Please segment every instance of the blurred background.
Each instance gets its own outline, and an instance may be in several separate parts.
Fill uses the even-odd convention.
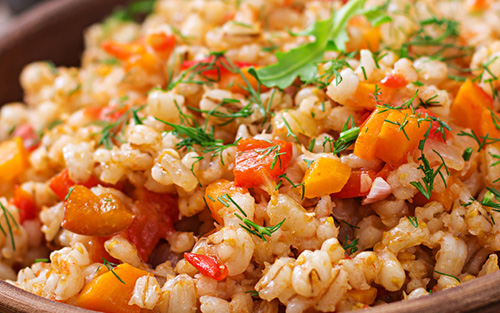
[[[44,0],[0,0],[0,29],[2,28],[10,16],[18,14],[39,2]]]

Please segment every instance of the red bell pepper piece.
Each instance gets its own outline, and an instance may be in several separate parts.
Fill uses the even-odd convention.
[[[18,185],[14,190],[12,202],[19,210],[21,224],[22,223],[27,220],[35,219],[37,216],[38,208],[34,199],[32,195],[23,189]]]
[[[220,281],[226,278],[228,274],[228,270],[225,264],[220,265],[215,258],[210,256],[191,253],[184,253],[184,258],[192,265],[203,275],[211,278],[215,280]]]
[[[64,169],[62,172],[52,178],[49,184],[49,186],[61,201],[64,200],[69,191],[70,188],[77,184],[70,179],[68,169]],[[95,186],[99,183],[97,179],[93,176],[91,176],[88,181],[80,184],[88,188],[91,188]]]
[[[237,155],[235,163],[234,172],[235,178],[234,182],[237,187],[258,187],[270,179],[276,180],[278,176],[283,174],[291,161],[293,150],[291,143],[280,140],[269,141],[247,138],[239,141],[237,148]]]

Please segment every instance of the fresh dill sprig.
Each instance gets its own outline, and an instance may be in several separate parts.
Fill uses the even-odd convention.
[[[282,119],[284,123],[287,130],[287,137],[292,136],[299,145],[300,143],[297,137],[293,132],[290,127],[290,126],[284,116],[282,116]]]
[[[418,225],[418,220],[416,216],[415,217],[407,216],[408,219],[414,228],[418,228],[419,224]]]
[[[103,263],[121,283],[126,284],[116,273],[114,270],[114,267],[118,265],[113,263],[112,263],[108,261],[104,258],[102,258],[103,262]]]
[[[359,239],[357,238],[353,239],[349,245],[348,242],[348,236],[346,235],[343,248],[346,252],[349,250],[351,250],[347,253],[352,254],[358,251],[358,247],[357,246],[359,243]]]
[[[487,132],[485,136],[477,136],[473,129],[469,132],[467,132],[462,130],[461,132],[456,135],[461,136],[466,136],[472,138],[476,141],[478,145],[478,149],[477,152],[480,152],[484,146],[495,143],[500,142],[500,138],[495,138],[489,137],[489,132],[488,134]]]
[[[443,273],[436,270],[433,271],[437,273],[437,274],[450,277],[454,279],[458,282],[461,283],[460,279],[455,276],[454,276],[450,274]]]
[[[16,247],[13,235],[12,225],[11,224],[11,219],[14,226],[19,229],[19,227],[17,223],[11,213],[6,209],[4,205],[0,201],[0,207],[2,210],[7,226],[11,241],[11,244],[14,251],[16,250]],[[0,225],[0,231],[5,235],[3,236],[7,237],[7,234],[1,224]]]
[[[233,214],[245,224],[241,224],[239,225],[243,228],[248,232],[260,238],[264,241],[267,242],[266,236],[270,237],[273,233],[277,231],[283,224],[285,222],[286,218],[285,218],[279,223],[273,226],[269,226],[267,227],[261,226],[246,218],[241,217],[239,214],[235,213]]]

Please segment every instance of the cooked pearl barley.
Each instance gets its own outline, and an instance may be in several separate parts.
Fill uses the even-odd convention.
[[[159,90],[154,90],[148,94],[147,109],[149,114],[164,121],[177,124],[180,120],[178,110],[176,105],[182,108],[184,104],[184,97],[173,92],[172,91],[166,92]]]
[[[309,297],[318,296],[322,290],[324,290],[330,284],[331,278],[331,262],[328,253],[321,251],[314,251],[314,252],[306,250],[307,251],[302,252],[298,258],[292,274],[292,286],[297,293],[305,297]]]
[[[348,68],[341,71],[340,73],[342,77],[342,80],[337,86],[334,79],[327,88],[327,95],[336,102],[342,104],[346,104],[347,100],[353,95],[357,88],[359,83],[359,77],[350,69]]]
[[[130,305],[136,305],[141,308],[150,310],[154,308],[158,301],[160,297],[160,293],[161,289],[157,281],[153,276],[147,275],[138,278],[135,284],[133,292],[131,297],[128,303]]]

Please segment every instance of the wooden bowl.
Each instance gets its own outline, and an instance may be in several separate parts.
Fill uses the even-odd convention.
[[[22,100],[22,93],[18,82],[21,69],[30,62],[40,60],[51,60],[57,65],[78,65],[81,52],[83,48],[83,30],[91,24],[98,21],[111,12],[114,7],[125,2],[118,0],[53,0],[44,3],[16,19],[0,32],[0,104],[12,101]],[[488,312],[500,312],[500,271],[491,275],[476,279],[451,289],[413,300],[398,302],[369,309],[362,311],[368,313],[395,313],[399,312],[412,313],[423,312],[427,313]],[[0,312],[9,313],[53,312],[57,313],[76,312],[92,312],[43,298],[24,291],[0,280]]]

